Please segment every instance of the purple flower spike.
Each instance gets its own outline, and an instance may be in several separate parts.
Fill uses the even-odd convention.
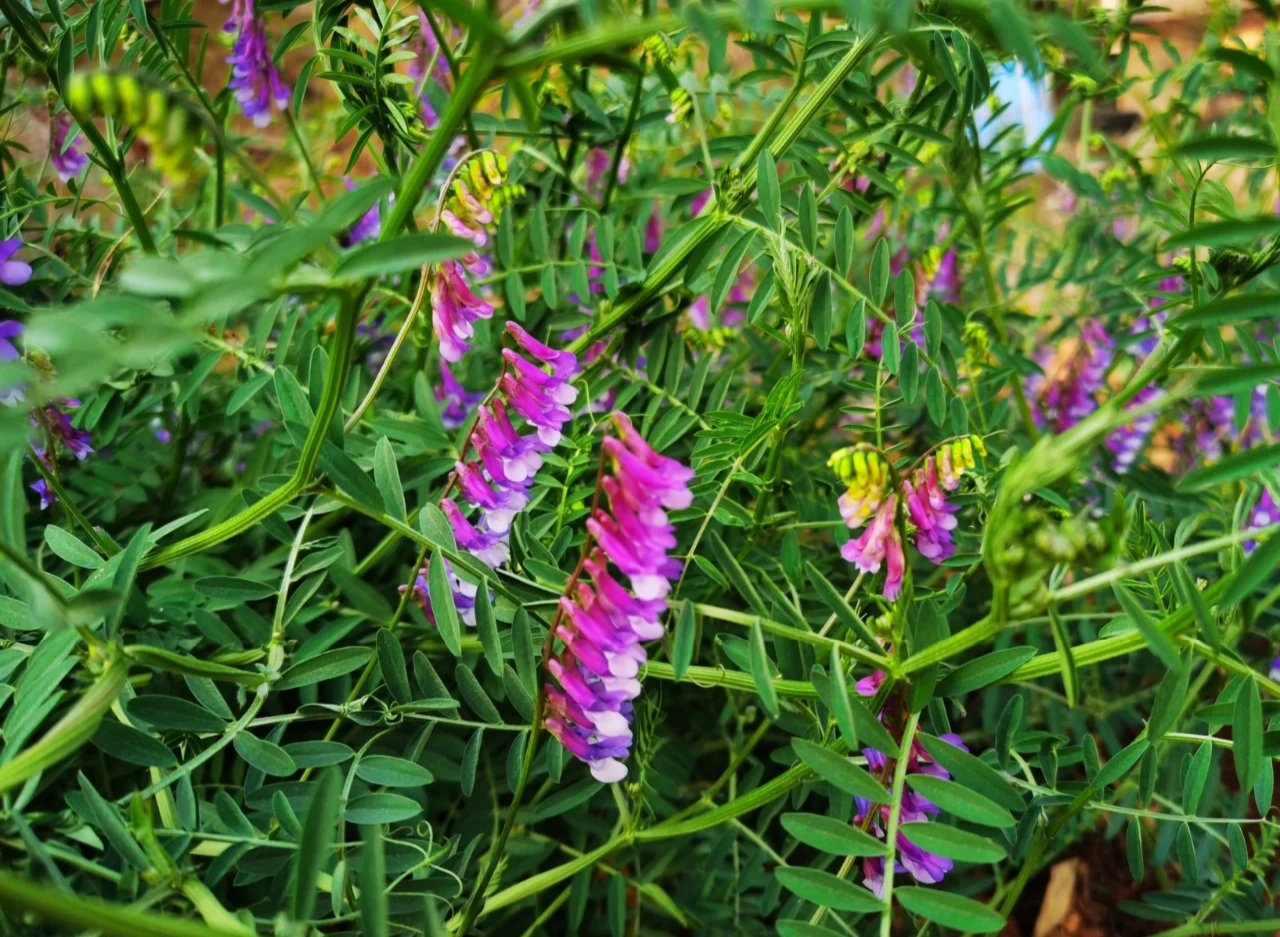
[[[32,275],[32,268],[28,263],[10,259],[23,245],[21,237],[4,240],[0,240],[0,283],[9,286],[19,286],[28,282]]]
[[[614,413],[611,426],[619,434],[605,439],[605,452],[613,472],[602,481],[611,511],[597,510],[586,526],[599,547],[583,564],[593,584],[578,583],[573,595],[562,598],[555,635],[563,645],[547,667],[559,685],[545,688],[548,707],[547,728],[569,752],[587,764],[596,779],[607,784],[625,779],[632,738],[632,703],[642,690],[637,675],[648,657],[641,642],[659,639],[663,633],[661,619],[671,582],[680,577],[682,565],[667,553],[677,544],[665,510],[687,507],[693,499],[687,485],[694,475],[690,469],[653,451],[622,413]],[[606,559],[631,579],[629,593],[609,573]]]
[[[233,67],[229,84],[247,117],[258,127],[265,127],[271,122],[271,103],[279,110],[284,110],[290,102],[291,92],[282,82],[268,46],[264,22],[256,14],[253,0],[236,0],[231,18],[223,29],[238,32],[228,64]]]

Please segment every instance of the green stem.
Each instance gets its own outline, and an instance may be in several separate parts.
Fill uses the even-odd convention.
[[[463,911],[461,926],[457,933],[465,936],[481,912],[482,903],[490,882],[505,852],[506,844],[515,825],[519,807],[522,801],[527,782],[532,772],[545,703],[544,695],[540,692],[537,698],[520,773],[505,820],[497,840],[491,849],[488,861]],[[486,909],[489,902],[484,902]]]
[[[892,898],[895,878],[896,850],[898,831],[900,825],[902,804],[905,793],[905,784],[910,758],[903,756],[896,762],[891,798],[891,804],[886,835],[886,842],[890,851],[884,860],[883,887],[882,898],[885,906],[881,914],[880,937],[892,937],[893,909]],[[909,715],[900,744],[901,753],[910,753],[920,716],[919,712]]]
[[[468,60],[468,66],[458,82],[448,106],[420,154],[415,159],[404,176],[387,220],[382,229],[381,239],[386,240],[397,236],[413,216],[419,200],[447,152],[457,131],[498,63],[491,40],[484,38]]]
[[[76,117],[81,130],[112,180],[141,247],[148,254],[156,254],[156,246],[146,222],[145,217],[129,183],[123,163],[90,119]],[[57,66],[46,44],[46,37],[33,33],[28,27],[29,13],[16,7],[15,0],[0,0],[0,7],[14,32],[36,62],[42,63],[51,85],[62,98],[63,92]],[[32,26],[38,30],[38,24],[33,21]]]
[[[48,468],[32,447],[28,446],[29,455],[38,472],[68,515],[86,532],[100,552],[109,557],[119,551],[108,539],[96,529],[68,495],[54,471]]]
[[[67,759],[90,740],[102,719],[124,687],[128,676],[128,665],[124,657],[120,655],[111,661],[92,686],[39,741],[24,750],[0,769],[0,793],[6,792],[22,784],[29,778]]]
[[[310,482],[322,447],[338,407],[343,386],[350,369],[357,313],[365,292],[349,298],[340,309],[322,396],[304,444],[298,465],[289,481],[245,510],[206,530],[182,540],[147,557],[140,566],[145,569],[166,565],[181,557],[200,552],[252,528],[262,519],[269,517],[303,491]]]
[[[104,902],[46,886],[7,872],[0,872],[0,907],[30,913],[69,930],[100,933],[116,937],[243,937],[244,931],[228,931],[165,915],[153,914]]]

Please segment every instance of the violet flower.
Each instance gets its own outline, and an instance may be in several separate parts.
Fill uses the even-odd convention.
[[[896,844],[895,873],[909,874],[917,881],[924,884],[938,883],[953,867],[952,860],[929,852],[912,842],[899,831]],[[949,772],[935,762],[918,739],[913,739],[908,755],[907,770],[909,774],[925,774],[942,779],[949,779]],[[940,812],[938,807],[919,794],[908,792],[903,799],[900,811],[900,821],[905,824],[923,822]],[[888,823],[890,805],[877,806],[865,798],[856,797],[857,811],[854,822],[861,823],[876,809],[880,813],[870,826],[877,836],[885,836],[881,823]],[[884,859],[880,857],[863,859],[864,886],[881,898],[883,889]],[[856,692],[863,697],[874,697],[885,677],[884,671],[876,671],[871,675],[861,679],[855,685]],[[889,761],[882,752],[869,748],[862,750],[871,770],[885,770]],[[940,739],[964,751],[968,750],[959,736],[945,732]]]
[[[1270,489],[1264,487],[1246,522],[1244,529],[1249,532],[1263,529],[1274,524],[1280,523],[1280,510],[1272,496]],[[1246,540],[1243,545],[1244,552],[1247,554],[1252,552],[1258,544],[1257,540]]]
[[[226,59],[232,70],[229,86],[240,103],[244,114],[258,127],[265,127],[270,123],[272,102],[278,110],[284,110],[290,102],[291,92],[282,82],[268,46],[264,21],[255,13],[254,0],[234,0],[232,14],[223,30],[227,32],[238,32],[231,55]]]
[[[374,204],[351,228],[343,240],[344,245],[349,247],[371,240],[375,240],[380,236],[381,228],[380,205]],[[349,177],[344,177],[344,185],[348,191],[353,191],[356,187]],[[394,205],[394,192],[388,196],[388,206]]]
[[[447,89],[450,82],[450,73],[447,59],[443,54],[424,10],[419,9],[418,14],[420,27],[418,40],[414,48],[415,58],[408,63],[408,76],[417,83],[421,118],[426,129],[433,129],[438,123],[438,115],[431,103],[427,91],[428,82],[434,81]]]
[[[19,286],[28,282],[32,275],[32,268],[28,263],[10,258],[24,245],[20,237],[0,241],[0,283],[9,286]]]
[[[1091,319],[1083,324],[1079,341],[1062,356],[1060,352],[1046,352],[1037,356],[1037,362],[1044,372],[1026,377],[1025,388],[1037,426],[1059,433],[1071,428],[1095,410],[1098,405],[1097,394],[1103,387],[1110,360],[1113,342],[1101,323]]]
[[[1157,421],[1157,414],[1153,411],[1134,418],[1131,422],[1117,428],[1107,437],[1105,444],[1113,456],[1112,463],[1114,470],[1118,473],[1123,474],[1129,471],[1144,449]],[[1163,391],[1153,385],[1142,389],[1126,406],[1126,410],[1136,409],[1147,404],[1160,397]]]
[[[80,406],[79,400],[69,399],[64,401],[61,406],[52,403],[47,404],[31,414],[31,422],[38,427],[43,428],[55,440],[63,445],[78,461],[82,461],[93,452],[90,434],[73,426],[71,415],[64,410],[63,406],[73,409]]]
[[[88,156],[80,149],[80,135],[78,130],[72,133],[75,124],[69,112],[63,111],[53,117],[50,132],[50,162],[59,178],[64,184],[79,175],[89,164]]]
[[[499,396],[479,409],[471,438],[477,459],[456,462],[454,480],[463,501],[480,514],[474,523],[456,502],[448,499],[440,505],[449,519],[458,545],[495,569],[509,558],[507,540],[512,520],[529,502],[529,488],[542,463],[541,455],[559,443],[561,428],[571,417],[565,406],[577,397],[570,382],[578,370],[577,358],[571,353],[557,351],[541,343],[514,322],[506,327],[519,346],[541,364],[553,366],[550,375],[509,348],[503,358],[516,370],[499,381]],[[535,431],[521,436],[510,421],[508,406]],[[447,385],[453,376],[442,366]]]
[[[469,392],[458,382],[445,362],[441,361],[440,365],[441,375],[441,384],[435,388],[435,398],[440,407],[441,421],[446,429],[454,430],[463,426],[477,405],[486,396],[480,392]]]
[[[477,586],[458,577],[446,559],[444,563],[447,577],[450,583],[454,604],[460,618],[467,624],[473,627],[476,625],[475,610]],[[428,570],[424,568],[418,571],[411,589],[413,595],[428,620],[435,624],[434,614],[431,608]],[[402,585],[399,590],[402,595],[410,588]]]
[[[556,635],[564,645],[547,666],[560,687],[546,686],[547,728],[569,752],[587,764],[596,780],[608,783],[624,780],[632,739],[632,702],[642,690],[637,676],[647,657],[641,642],[656,640],[663,635],[661,619],[670,585],[681,575],[682,565],[668,554],[675,545],[674,527],[665,512],[689,507],[693,498],[688,486],[694,475],[691,469],[652,450],[623,413],[614,413],[610,421],[615,434],[605,438],[604,447],[612,474],[601,480],[610,510],[598,509],[586,524],[598,547],[583,564],[593,585],[579,582],[571,595],[562,596]],[[630,593],[611,575],[605,559],[630,579]]]

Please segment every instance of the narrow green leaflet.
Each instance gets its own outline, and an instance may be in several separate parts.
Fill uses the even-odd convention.
[[[428,582],[430,594],[430,607],[442,640],[453,656],[460,656],[462,652],[460,625],[454,600],[452,587],[449,581],[442,554],[438,550],[433,552],[429,561],[429,569]]]
[[[980,933],[995,933],[1003,929],[1005,922],[1004,917],[987,906],[965,897],[934,888],[925,888],[917,886],[895,888],[894,895],[902,907],[910,913],[961,932]]]
[[[1232,722],[1233,758],[1241,789],[1251,790],[1257,782],[1264,766],[1263,745],[1263,728],[1261,700],[1258,684],[1253,680],[1243,680],[1236,698]]]
[[[341,789],[341,776],[337,770],[331,768],[320,771],[312,788],[312,795],[306,813],[301,836],[294,860],[294,878],[291,896],[291,917],[297,921],[310,921],[315,908],[319,877],[328,863],[332,847],[336,837]]]
[[[695,656],[698,628],[698,624],[693,603],[686,600],[680,604],[676,619],[676,626],[672,641],[671,657],[674,675],[677,680],[683,680]]]
[[[830,873],[818,870],[798,867],[779,867],[774,874],[783,887],[809,902],[835,910],[862,913],[874,913],[880,910],[881,904],[867,889]]]
[[[1016,822],[1009,811],[995,802],[975,792],[956,782],[920,774],[908,775],[908,784],[910,788],[938,806],[942,811],[965,821],[998,828],[1012,828]]]
[[[380,493],[387,514],[393,518],[405,523],[407,518],[405,498],[393,450],[390,442],[384,435],[376,444],[374,458],[374,472],[375,482]]]
[[[46,525],[45,530],[45,540],[52,552],[60,558],[77,567],[88,569],[97,569],[105,565],[105,560],[92,548],[72,534],[54,525]]]
[[[297,772],[297,766],[291,757],[283,748],[268,740],[259,738],[248,731],[242,731],[235,736],[233,743],[236,750],[247,763],[269,776],[278,777],[287,777]]]
[[[845,792],[877,803],[886,804],[890,802],[889,794],[884,785],[876,781],[866,770],[852,762],[849,757],[837,754],[822,746],[805,740],[793,739],[792,746],[798,757],[820,777]]]
[[[419,233],[374,243],[358,248],[347,255],[335,270],[335,276],[352,279],[374,277],[418,268],[426,264],[435,264],[441,261],[461,257],[474,249],[470,242],[451,235],[436,233]]]
[[[1003,861],[1007,856],[1007,849],[1001,844],[988,838],[937,822],[914,822],[905,824],[900,828],[902,835],[906,836],[913,844],[933,853],[961,861],[976,863],[993,863]]]
[[[1114,593],[1125,613],[1138,629],[1152,652],[1168,667],[1175,670],[1181,669],[1183,662],[1171,639],[1150,616],[1127,586],[1119,581],[1113,584]]]
[[[845,822],[821,815],[806,813],[785,813],[780,819],[781,824],[788,834],[805,844],[821,851],[834,855],[863,857],[888,855],[887,846],[881,841]]]
[[[999,681],[1037,654],[1035,647],[1019,647],[993,652],[962,664],[941,680],[936,689],[937,694],[944,696],[960,696]]]
[[[777,695],[769,665],[769,659],[764,643],[763,632],[757,619],[752,623],[748,659],[751,674],[762,704],[771,717],[777,718],[779,712]]]

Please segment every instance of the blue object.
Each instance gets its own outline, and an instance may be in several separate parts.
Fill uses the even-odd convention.
[[[1029,146],[1039,140],[1052,123],[1055,115],[1047,78],[1037,78],[1019,62],[1002,63],[993,69],[991,95],[975,112],[979,140],[985,148],[1007,128],[1014,127],[1017,132],[1009,136]],[[995,115],[996,106],[1003,108]]]

